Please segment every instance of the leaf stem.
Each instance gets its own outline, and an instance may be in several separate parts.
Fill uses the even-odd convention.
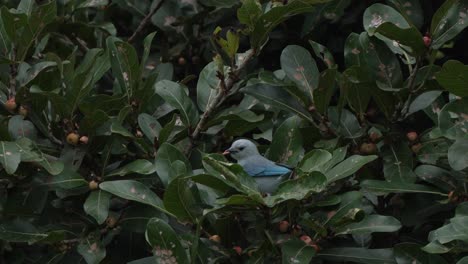
[[[221,104],[222,104],[227,97],[228,92],[231,90],[234,85],[238,80],[238,75],[246,66],[255,55],[256,53],[255,49],[251,49],[246,52],[247,53],[244,58],[235,69],[230,72],[226,81],[223,81],[224,78],[220,81],[216,89],[218,92],[214,98],[210,105],[208,105],[205,112],[204,112],[191,135],[191,142],[187,149],[186,148],[186,153],[189,153],[193,146],[193,141],[198,139],[205,126],[212,114],[217,108]]]
[[[128,40],[129,43],[133,41],[136,37],[143,29],[148,23],[153,15],[159,10],[164,2],[164,0],[160,0],[154,9],[146,15],[140,23],[135,31],[132,35]]]

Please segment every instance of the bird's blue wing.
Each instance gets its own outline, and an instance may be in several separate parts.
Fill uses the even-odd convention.
[[[249,175],[261,177],[262,176],[269,176],[282,175],[291,171],[291,170],[285,167],[279,166],[275,164],[268,164],[270,165],[262,166],[245,166],[244,169]]]

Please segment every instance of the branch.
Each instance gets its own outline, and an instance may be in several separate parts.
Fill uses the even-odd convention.
[[[154,9],[149,13],[144,18],[140,23],[139,25],[133,34],[128,40],[127,42],[132,42],[139,33],[140,33],[150,20],[153,15],[159,10],[164,2],[164,0],[160,0]]]
[[[254,49],[247,51],[245,57],[235,69],[229,73],[228,78],[225,82],[224,76],[220,76],[220,81],[216,89],[218,92],[212,102],[207,106],[206,110],[201,117],[196,127],[191,135],[191,142],[185,152],[188,153],[193,146],[193,141],[199,138],[200,134],[204,130],[205,126],[212,114],[217,108],[221,104],[222,104],[227,97],[228,92],[231,90],[234,85],[238,80],[238,76],[240,72],[244,69],[250,60],[255,56],[256,52]]]

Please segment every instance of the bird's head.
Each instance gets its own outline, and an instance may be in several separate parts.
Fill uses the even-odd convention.
[[[231,155],[231,157],[237,160],[239,160],[247,158],[253,155],[257,155],[259,154],[258,150],[256,146],[252,141],[245,139],[241,139],[237,140],[232,143],[231,147],[224,151],[223,155]]]

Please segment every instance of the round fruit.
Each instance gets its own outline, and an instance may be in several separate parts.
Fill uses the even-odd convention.
[[[303,241],[305,242],[303,243],[310,244],[312,243],[312,239],[308,236],[306,235],[304,235],[299,238]]]
[[[239,256],[240,255],[242,254],[242,248],[238,246],[234,246],[233,248]]]
[[[371,132],[369,136],[369,138],[372,142],[376,142],[381,138],[381,134],[380,136],[379,134],[375,132]]]
[[[67,143],[68,143],[72,145],[76,145],[78,143],[79,139],[79,138],[78,134],[74,133],[69,133],[66,138]]]
[[[281,221],[279,224],[279,231],[283,233],[287,232],[289,228],[289,222],[287,221]]]
[[[87,144],[89,139],[88,138],[87,136],[84,136],[80,137],[79,141],[83,144]]]
[[[373,143],[363,143],[360,147],[360,152],[364,154],[373,154],[377,152],[377,148],[375,144]]]
[[[98,189],[99,183],[93,180],[89,182],[89,189],[94,190]]]
[[[428,47],[430,46],[432,41],[430,37],[428,36],[424,36],[423,39],[424,44],[427,48]]]
[[[186,59],[183,57],[179,57],[178,62],[178,64],[182,66],[186,64]]]
[[[20,109],[19,107],[18,113],[24,117],[26,117],[28,113],[27,107],[26,109],[24,106],[20,106]]]
[[[221,239],[219,235],[213,235],[209,237],[209,240],[219,243],[221,242]]]
[[[413,132],[408,132],[406,136],[407,136],[408,140],[412,142],[417,140],[418,136],[418,134],[416,132],[412,131]]]
[[[117,222],[117,220],[113,217],[109,217],[106,219],[106,223],[109,228],[112,228],[116,226]]]
[[[14,97],[6,101],[5,106],[6,109],[11,112],[12,111],[14,111],[17,107],[17,105]]]
[[[137,130],[135,134],[135,136],[139,138],[143,137],[143,135],[141,131],[139,130]]]

